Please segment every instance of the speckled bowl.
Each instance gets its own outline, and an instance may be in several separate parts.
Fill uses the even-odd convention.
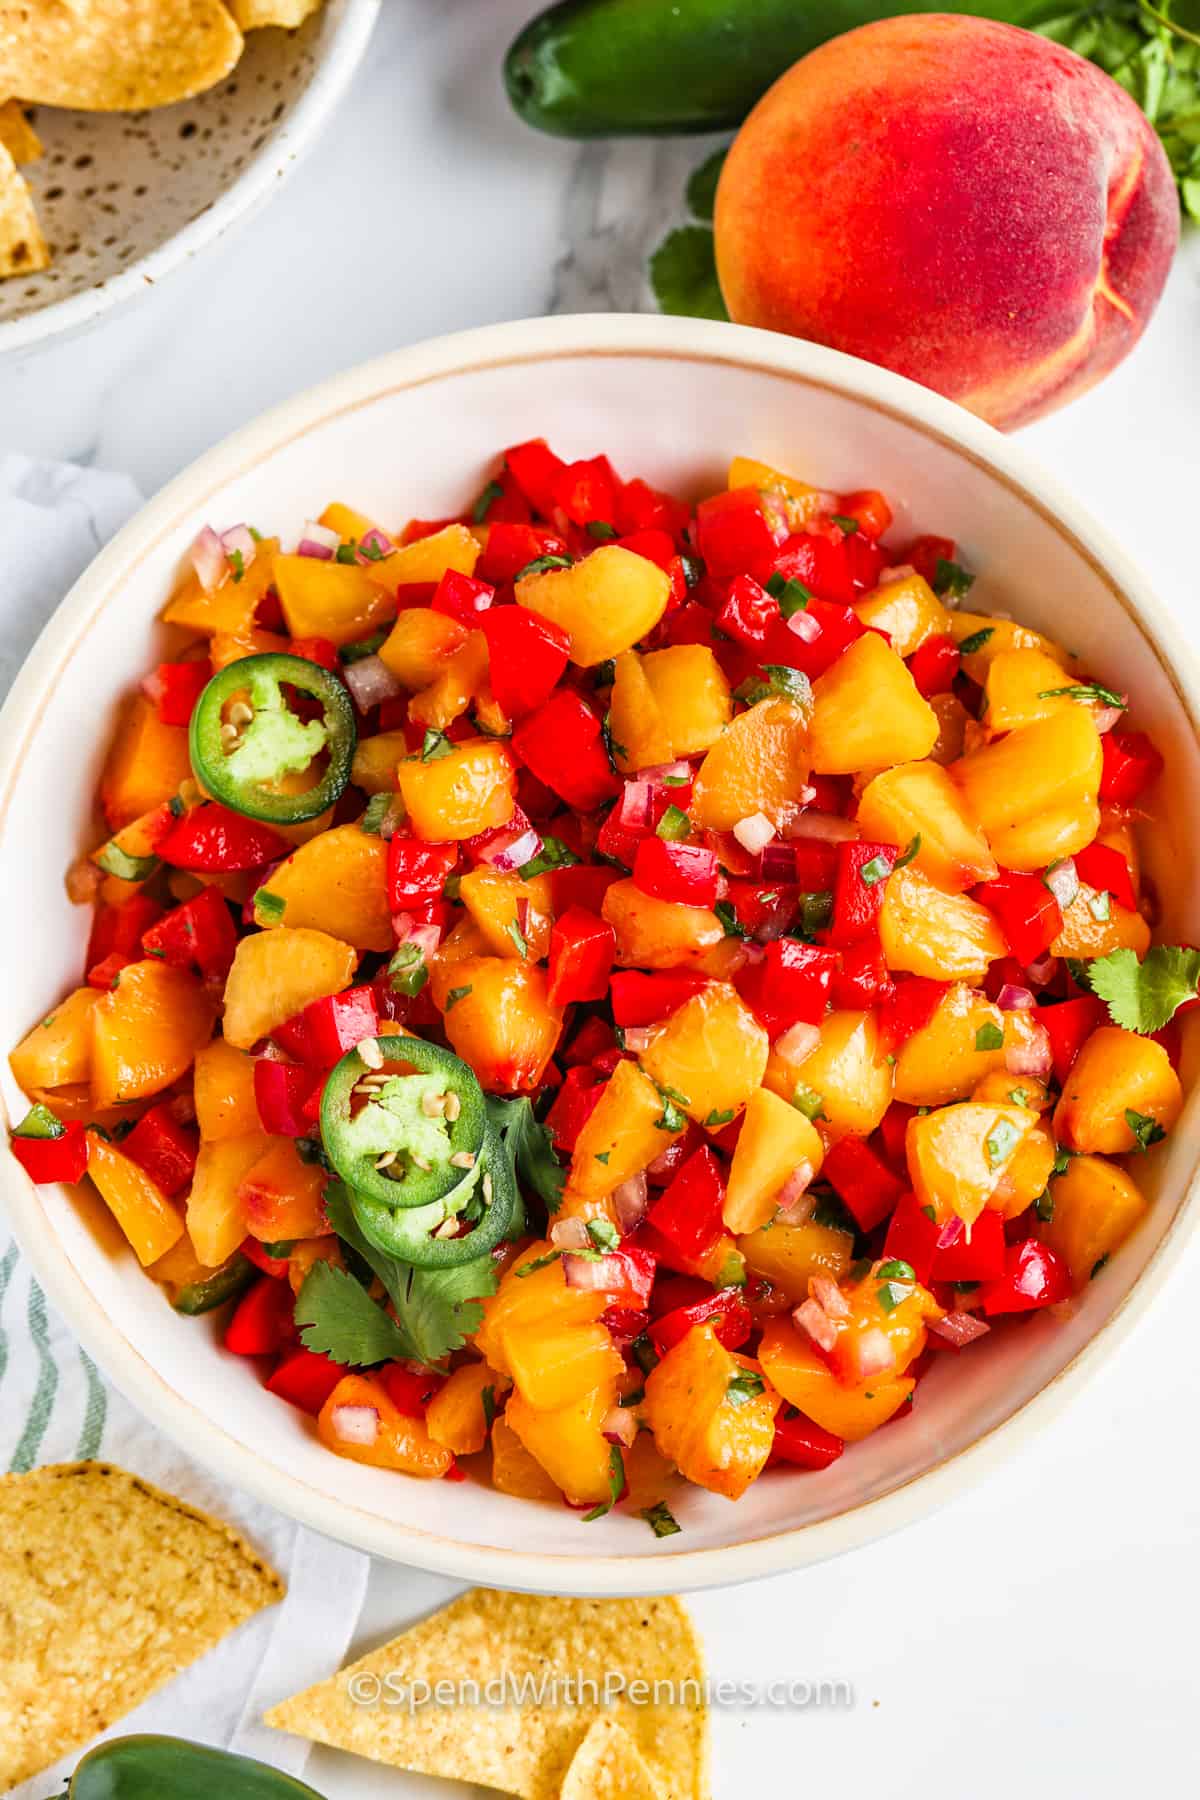
[[[46,155],[24,168],[54,260],[45,272],[0,282],[0,353],[11,352],[84,327],[115,307],[152,287],[260,205],[308,149],[344,91],[368,41],[381,0],[325,0],[324,6],[297,30],[263,29],[248,33],[244,55],[226,80],[195,99],[150,111],[108,114],[38,107],[32,116]]]

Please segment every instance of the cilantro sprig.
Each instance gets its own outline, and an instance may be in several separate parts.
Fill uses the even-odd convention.
[[[1090,962],[1087,967],[1088,985],[1107,1005],[1114,1025],[1148,1036],[1162,1029],[1185,1002],[1195,998],[1200,990],[1200,949],[1162,945],[1152,947],[1140,962],[1131,948],[1119,949]]]

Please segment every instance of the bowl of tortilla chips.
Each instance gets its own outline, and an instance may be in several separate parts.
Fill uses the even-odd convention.
[[[159,282],[260,205],[313,141],[347,86],[367,44],[380,0],[71,0],[0,0],[0,352],[22,349],[84,326]]]

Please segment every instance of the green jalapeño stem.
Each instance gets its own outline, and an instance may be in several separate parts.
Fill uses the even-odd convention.
[[[357,738],[353,704],[344,683],[316,663],[289,654],[267,653],[239,659],[217,672],[202,691],[190,718],[189,753],[196,779],[213,798],[245,816],[280,825],[302,823],[318,816],[336,803],[349,782]],[[295,795],[278,791],[284,777],[309,770],[323,753],[328,757],[325,771],[310,787]],[[322,717],[304,720],[289,705],[284,687],[320,706]]]

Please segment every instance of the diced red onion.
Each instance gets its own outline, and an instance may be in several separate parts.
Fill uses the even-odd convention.
[[[638,1055],[647,1050],[654,1041],[658,1033],[654,1027],[627,1027],[624,1031],[624,1038],[625,1048],[633,1054]]]
[[[789,840],[811,840],[837,843],[857,840],[860,835],[858,824],[839,815],[806,810],[784,823],[782,835]]]
[[[935,1249],[939,1251],[946,1250],[954,1246],[963,1235],[964,1225],[961,1218],[953,1216],[943,1225],[936,1243]]]
[[[788,844],[775,840],[767,844],[762,853],[760,874],[764,883],[780,882],[787,883],[794,882],[796,878],[795,854]]]
[[[861,1334],[856,1349],[857,1369],[861,1381],[893,1369],[895,1365],[895,1353],[887,1335],[881,1328],[875,1327]]]
[[[828,1353],[834,1349],[839,1334],[834,1322],[825,1312],[816,1300],[810,1298],[792,1310],[792,1319],[797,1328],[805,1332],[818,1347]]]
[[[984,1320],[966,1312],[953,1312],[940,1319],[929,1321],[928,1330],[958,1349],[990,1332],[990,1325]]]
[[[532,826],[527,826],[524,830],[515,834],[498,833],[476,851],[478,861],[486,864],[498,872],[509,873],[517,871],[536,856],[542,847],[542,838]]]
[[[636,779],[640,782],[644,782],[659,786],[663,785],[669,781],[673,783],[690,783],[693,779],[693,771],[690,764],[682,759],[677,761],[660,765],[653,765],[637,771]]]
[[[68,898],[73,905],[89,904],[93,902],[105,878],[104,872],[87,858],[80,858],[70,866],[66,878],[65,885]]]
[[[1009,1045],[1004,1052],[1004,1065],[1007,1072],[1013,1075],[1025,1075],[1041,1079],[1047,1077],[1053,1069],[1053,1054],[1049,1033],[1043,1025],[1036,1025],[1028,1042]]]
[[[1080,883],[1074,860],[1070,858],[1065,858],[1048,868],[1043,877],[1044,884],[1051,892],[1062,910],[1066,910],[1078,894]]]
[[[254,560],[257,548],[256,541],[248,526],[244,523],[233,527],[221,534],[221,542],[227,559],[235,555],[240,555],[243,572]]]
[[[402,912],[392,915],[392,925],[398,946],[410,944],[415,945],[427,959],[438,951],[443,929],[437,924],[417,921],[414,915]]]
[[[345,1404],[334,1407],[331,1414],[333,1433],[340,1441],[365,1446],[373,1445],[377,1439],[379,1426],[379,1414],[377,1408],[370,1406]]]
[[[647,780],[625,781],[618,813],[618,823],[623,829],[634,831],[646,829],[651,824],[653,793],[652,784]]]
[[[320,560],[331,560],[339,547],[341,540],[337,532],[313,520],[308,520],[305,525],[303,533],[297,548],[297,554]]]
[[[360,711],[365,712],[384,701],[396,697],[403,692],[402,686],[378,655],[371,655],[346,665],[342,675]]]
[[[783,1211],[791,1211],[805,1195],[815,1175],[815,1170],[809,1162],[802,1160],[797,1164],[780,1189],[777,1196],[777,1204]]]
[[[1052,955],[1048,954],[1027,966],[1026,975],[1031,985],[1037,988],[1045,988],[1053,981],[1058,971],[1059,959]]]
[[[797,1066],[805,1061],[819,1045],[821,1036],[819,1026],[805,1022],[797,1022],[785,1032],[774,1042],[773,1049],[786,1062],[793,1066]]]
[[[394,552],[396,546],[378,527],[372,527],[359,539],[358,562],[365,563],[381,560]],[[369,550],[375,554],[365,554]]]
[[[638,1423],[635,1411],[632,1407],[615,1406],[608,1411],[601,1422],[601,1432],[607,1441],[629,1448],[633,1447],[638,1431]]]
[[[815,1212],[817,1204],[817,1195],[810,1187],[795,1200],[781,1207],[775,1218],[776,1223],[791,1227],[798,1227],[806,1224]]]
[[[911,577],[917,572],[911,564],[889,565],[880,570],[876,580],[876,586],[882,586]]]
[[[549,1240],[556,1248],[564,1250],[584,1250],[590,1247],[590,1239],[587,1232],[586,1223],[582,1218],[572,1217],[552,1222],[549,1232]]]
[[[740,941],[738,946],[743,960],[741,966],[754,965],[762,961],[766,954],[764,944],[772,939],[773,928],[764,936],[762,935],[764,928],[760,928],[755,937],[762,941],[744,940]]]
[[[769,845],[776,835],[776,828],[762,812],[756,812],[737,821],[733,827],[733,835],[740,845],[752,855],[759,855]]]
[[[563,1256],[562,1261],[567,1286],[577,1290],[592,1291],[618,1290],[623,1284],[622,1264],[615,1257],[601,1256],[595,1260],[568,1253]]]
[[[803,643],[810,644],[820,637],[822,628],[819,621],[805,610],[799,610],[791,615],[786,621],[787,629]]]
[[[205,525],[192,543],[189,553],[191,562],[201,586],[206,592],[214,589],[222,582],[229,571],[229,566],[221,539],[211,526]]]
[[[644,1170],[614,1188],[611,1198],[621,1232],[625,1233],[633,1228],[645,1214],[648,1203],[648,1178]]]
[[[997,1005],[1001,1011],[1032,1010],[1037,1005],[1033,993],[1026,987],[1007,982],[1001,989],[997,998]]]
[[[836,1283],[828,1277],[815,1276],[810,1278],[810,1295],[830,1318],[848,1318],[852,1312],[848,1299]]]
[[[1119,706],[1107,706],[1098,709],[1092,714],[1093,722],[1098,733],[1103,735],[1110,731],[1122,718],[1126,709],[1127,696],[1121,696],[1123,704]]]

